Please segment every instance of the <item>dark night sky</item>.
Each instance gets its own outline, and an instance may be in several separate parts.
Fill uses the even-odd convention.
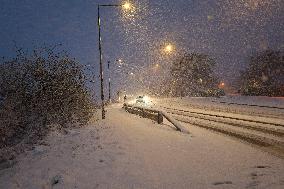
[[[245,61],[251,53],[269,48],[279,50],[284,50],[284,0],[278,0],[148,0],[135,0],[136,10],[132,15],[126,15],[117,8],[109,8],[102,10],[103,38],[104,61],[109,60],[113,62],[118,58],[122,59],[129,65],[134,68],[133,72],[140,72],[145,71],[146,67],[157,62],[161,64],[168,64],[174,57],[163,57],[158,50],[163,43],[171,43],[175,45],[176,51],[202,52],[210,55],[216,59],[218,64],[217,73],[228,83],[238,76],[238,71],[244,67]],[[64,48],[74,57],[84,64],[91,64],[97,75],[98,60],[97,27],[97,3],[117,3],[121,1],[95,0],[0,0],[0,56],[10,57],[14,55],[14,40],[21,47],[28,49],[45,44],[51,44],[62,43]],[[117,78],[115,86],[121,85]],[[155,75],[149,70],[146,75]]]

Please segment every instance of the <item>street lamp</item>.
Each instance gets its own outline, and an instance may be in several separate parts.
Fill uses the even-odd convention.
[[[128,2],[127,2],[121,6],[126,10],[132,9],[131,8],[131,4]]]
[[[111,100],[111,72],[110,65],[111,61],[106,62],[109,64],[107,64],[108,72],[108,101],[110,104]],[[123,63],[124,62],[120,59],[118,59],[115,61],[119,63],[119,68]]]
[[[171,44],[167,44],[164,49],[165,52],[168,53],[168,54],[173,52],[174,50],[174,46]]]
[[[109,103],[111,103],[111,81],[110,74],[111,76],[110,67],[110,61],[108,61],[108,76],[109,74],[108,82],[109,94],[109,98],[108,96],[109,100],[108,98]]]
[[[98,7],[98,23],[99,41],[99,54],[100,72],[101,90],[101,96],[102,106],[101,104],[102,112],[102,119],[105,119],[105,111],[104,92],[104,88],[103,81],[104,83],[103,71],[102,54],[102,48],[101,27],[100,10],[101,7],[121,7],[125,10],[128,10],[132,8],[131,4],[128,2],[124,3],[126,4],[98,4],[97,9]]]

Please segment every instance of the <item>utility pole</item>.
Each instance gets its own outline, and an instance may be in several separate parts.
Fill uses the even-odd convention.
[[[101,35],[101,28],[100,11],[100,5],[98,5],[98,21],[99,37],[99,55],[100,71],[101,88],[101,101],[102,115],[102,119],[105,119],[105,110],[104,93],[104,89],[103,82],[104,84],[103,73],[102,56],[102,47],[101,40],[102,42]]]
[[[105,117],[106,112],[105,109],[104,92],[104,83],[103,70],[102,53],[102,48],[101,27],[100,9],[100,7],[120,7],[124,9],[125,11],[128,10],[128,11],[131,10],[132,6],[129,2],[124,3],[126,4],[98,4],[97,8],[98,8],[98,24],[99,42],[99,58],[100,70],[100,74],[101,92],[101,101],[102,115],[102,119],[105,119],[106,115]]]
[[[111,101],[111,78],[110,65],[110,61],[108,61],[108,67],[109,81],[108,79],[109,83],[109,104]]]

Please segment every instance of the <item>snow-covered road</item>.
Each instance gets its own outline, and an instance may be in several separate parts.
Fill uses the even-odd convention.
[[[219,132],[245,141],[256,145],[262,149],[280,157],[284,158],[284,109],[283,105],[284,103],[283,99],[278,99],[267,97],[257,97],[235,96],[229,96],[227,97],[218,98],[206,97],[196,97],[174,98],[155,99],[155,108],[159,108],[173,115],[175,119],[186,124],[188,126],[196,126]]]
[[[264,188],[284,188],[284,160],[263,152],[253,147],[230,138],[195,127],[190,127],[192,136],[178,132],[166,125],[158,125],[149,120],[126,113],[120,105],[111,107],[107,111],[107,120],[96,123],[85,128],[69,130],[67,134],[52,133],[42,145],[37,146],[34,150],[26,153],[17,158],[18,163],[12,168],[0,171],[0,188],[8,189],[13,188],[29,189],[52,188],[65,188],[69,189],[76,188],[84,189],[101,188],[121,189],[132,188],[183,188],[187,189],[224,188]]]

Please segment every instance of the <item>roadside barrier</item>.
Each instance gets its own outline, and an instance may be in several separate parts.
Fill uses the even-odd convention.
[[[177,121],[168,114],[162,111],[151,108],[142,107],[140,106],[136,106],[125,103],[124,102],[123,107],[127,112],[141,116],[141,117],[150,119],[155,121],[159,124],[162,124],[163,122],[163,118],[166,118],[169,122],[173,124],[173,125],[177,130],[178,131],[186,133],[188,133],[190,132]]]

